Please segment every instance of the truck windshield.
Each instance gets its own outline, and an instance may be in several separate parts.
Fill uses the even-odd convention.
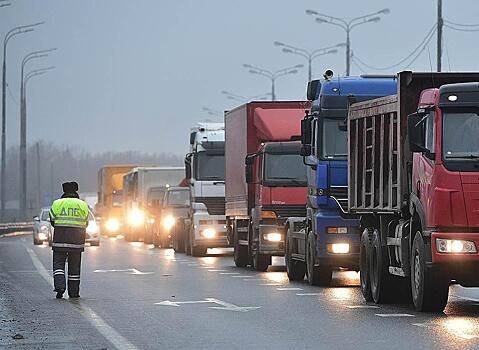
[[[154,189],[156,190],[151,190],[148,195],[148,203],[150,207],[159,208],[160,208],[163,202],[165,191],[166,190],[160,189]]]
[[[225,176],[225,158],[224,154],[211,153],[207,152],[200,152],[196,154],[195,177],[196,180],[224,180]]]
[[[182,190],[180,191],[169,191],[168,194],[167,205],[170,206],[182,206],[184,207],[189,206],[190,202],[190,198],[189,191]]]
[[[307,172],[301,156],[297,154],[265,154],[264,177],[264,181],[266,185],[290,187],[302,187],[307,185]]]
[[[460,160],[475,159],[479,159],[479,108],[449,108],[444,110],[443,115],[443,147],[444,159],[456,159]]]
[[[317,143],[321,145],[321,158],[326,159],[347,159],[347,131],[344,124],[344,120],[340,118],[326,118],[320,118],[321,128],[321,132],[318,134],[321,139],[320,138]]]

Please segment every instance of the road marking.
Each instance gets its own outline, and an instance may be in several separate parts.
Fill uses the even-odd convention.
[[[138,348],[121,335],[109,325],[89,307],[85,305],[79,300],[72,303],[80,313],[83,316],[111,343],[119,350],[138,350]],[[49,285],[53,287],[53,280],[39,259],[35,252],[31,249],[27,247],[27,251],[34,265],[38,271],[41,277],[45,279]]]
[[[178,307],[183,304],[198,304],[211,303],[216,304],[221,306],[211,306],[207,308],[213,309],[229,311],[242,312],[246,312],[258,309],[261,307],[242,307],[213,298],[205,298],[204,300],[192,301],[174,301],[166,300],[161,302],[155,303],[155,305],[166,306],[171,306]]]
[[[375,314],[376,316],[383,317],[415,317],[415,315],[403,313],[398,313],[396,314]]]
[[[210,272],[225,272],[229,270],[215,269],[213,270],[207,270]]]
[[[479,303],[479,299],[472,298],[468,297],[465,297],[457,295],[450,295],[453,296],[455,298],[464,300],[469,301],[471,301]]]
[[[334,301],[346,301],[351,299],[349,298],[332,298],[329,300]]]
[[[234,278],[246,278],[246,279],[255,277],[256,276],[244,275],[237,275],[233,276],[230,277]]]
[[[296,293],[297,296],[315,296],[322,295],[321,293]]]
[[[241,273],[235,272],[221,272],[220,275],[238,275]],[[210,271],[212,271],[211,269]]]
[[[279,286],[283,284],[280,283],[265,283],[261,284],[257,284],[260,286]]]
[[[460,328],[462,327],[458,327],[457,331],[455,331],[449,332],[456,336],[463,339],[469,340],[474,339],[479,337],[478,335],[470,334],[465,333],[463,329]],[[412,325],[423,328],[433,329],[441,326],[439,324],[423,323],[412,323]]]
[[[292,287],[284,287],[280,288],[276,288],[276,290],[281,291],[299,291],[303,290],[302,288]]]
[[[370,305],[347,305],[346,308],[351,309],[378,309],[379,307],[380,306]]]
[[[212,269],[212,267],[206,266],[197,266],[197,268],[202,269]]]
[[[142,272],[134,268],[130,268],[128,269],[119,269],[101,270],[95,270],[92,272],[97,273],[116,272],[129,272],[126,274],[137,275],[147,275],[155,273],[153,272]]]

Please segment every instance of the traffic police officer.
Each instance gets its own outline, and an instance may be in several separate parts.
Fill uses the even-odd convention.
[[[50,212],[50,219],[54,230],[52,247],[53,251],[53,265],[54,291],[57,292],[56,298],[61,298],[66,289],[65,272],[65,264],[68,260],[68,293],[70,298],[78,298],[79,294],[81,254],[84,250],[85,239],[89,213],[88,205],[83,201],[79,199],[78,190],[78,184],[75,182],[67,182],[62,184],[63,194],[61,198],[53,202]]]

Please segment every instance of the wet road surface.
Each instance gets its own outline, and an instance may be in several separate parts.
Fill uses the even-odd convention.
[[[197,258],[175,253],[170,249],[158,249],[139,243],[130,243],[114,238],[104,238],[100,247],[87,247],[82,262],[81,298],[77,300],[56,300],[52,291],[51,250],[48,246],[33,246],[30,235],[0,238],[0,348],[37,349],[241,349],[249,348],[278,349],[410,349],[423,348],[446,349],[479,349],[479,289],[467,289],[457,286],[451,287],[448,306],[443,314],[416,313],[411,305],[377,305],[365,303],[359,289],[359,274],[347,271],[335,273],[333,286],[328,288],[312,287],[305,282],[289,282],[284,271],[284,260],[278,257],[268,272],[260,273],[253,270],[234,267],[231,251],[211,250],[209,257]]]

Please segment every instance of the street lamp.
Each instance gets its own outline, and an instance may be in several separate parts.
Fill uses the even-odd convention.
[[[223,117],[223,114],[219,111],[212,109],[208,107],[202,107],[203,111],[206,111],[209,115],[220,116],[218,117]]]
[[[271,80],[271,97],[272,101],[276,101],[275,88],[275,82],[277,78],[287,75],[292,74],[296,74],[299,68],[305,67],[302,63],[294,66],[281,69],[274,72],[248,64],[243,64],[243,67],[250,68],[248,71],[249,73],[263,76]]]
[[[31,60],[40,58],[47,57],[49,52],[56,50],[56,48],[51,49],[35,51],[28,54],[23,58],[21,66],[21,75],[20,98],[20,174],[20,198],[19,202],[22,215],[26,218],[27,190],[27,166],[26,135],[27,131],[26,110],[25,87],[25,78],[24,72],[26,63]]]
[[[329,54],[334,54],[338,52],[337,47],[345,47],[347,43],[341,43],[332,46],[321,48],[311,51],[301,48],[295,47],[291,45],[283,43],[275,40],[274,45],[282,47],[282,52],[287,53],[295,54],[304,57],[308,60],[308,81],[312,81],[312,61],[317,57]]]
[[[348,21],[342,18],[335,17],[324,14],[310,9],[306,10],[306,14],[316,16],[316,23],[325,23],[341,27],[346,33],[346,75],[349,76],[350,74],[350,62],[351,58],[350,39],[350,33],[353,28],[360,25],[368,23],[378,23],[381,19],[380,15],[385,15],[390,13],[390,9],[386,8],[379,11],[365,15],[354,18]]]
[[[15,36],[33,31],[35,27],[44,23],[43,21],[38,23],[16,27],[8,31],[4,38],[3,47],[3,55],[2,78],[2,137],[1,144],[2,148],[1,153],[1,171],[0,192],[1,212],[0,219],[2,223],[5,218],[6,190],[6,88],[7,84],[6,79],[6,61],[7,45],[10,39]]]
[[[249,97],[244,97],[246,96],[238,95],[224,90],[220,92],[225,95],[229,99],[244,103],[245,102],[256,100],[262,100],[267,99],[270,95],[271,97],[271,93],[266,93],[253,96]]]

